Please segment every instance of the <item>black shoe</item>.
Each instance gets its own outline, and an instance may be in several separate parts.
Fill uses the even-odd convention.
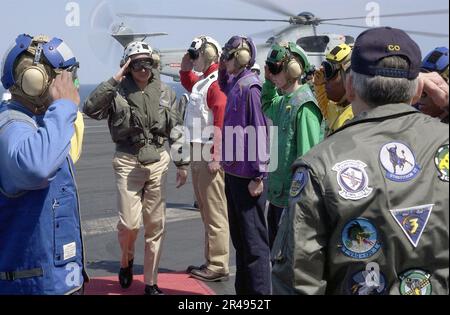
[[[186,273],[190,273],[194,270],[201,270],[206,268],[208,266],[205,264],[200,265],[202,266],[198,266],[192,265],[188,266],[186,270]]]
[[[120,267],[119,276],[119,282],[121,287],[125,289],[130,287],[133,281],[133,259],[129,261],[128,266],[129,267],[121,268]]]
[[[159,289],[160,288],[156,285],[149,286],[151,285],[146,285],[145,288],[145,295],[164,295],[164,293]]]

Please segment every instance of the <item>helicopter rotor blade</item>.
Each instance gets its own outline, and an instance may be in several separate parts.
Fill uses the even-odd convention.
[[[227,21],[232,21],[253,22],[285,22],[289,23],[289,19],[269,19],[247,18],[235,18],[213,17],[186,16],[167,15],[147,14],[123,13],[118,13],[117,16],[120,17],[142,18],[146,19],[150,18],[161,19],[168,19],[191,20],[204,20]]]
[[[282,15],[289,16],[293,16],[297,15],[285,9],[274,3],[269,2],[266,0],[239,0],[239,1],[256,6],[257,7],[266,9],[274,13],[278,13]]]
[[[446,9],[443,9],[439,10],[424,11],[410,12],[401,13],[387,14],[383,14],[379,16],[380,18],[397,17],[403,17],[418,16],[433,15],[437,15],[448,14],[450,10]],[[318,19],[319,23],[331,21],[352,20],[361,19],[366,19],[367,15],[364,16],[354,17],[336,18]]]
[[[403,30],[406,32],[410,34],[425,36],[435,37],[442,38],[448,38],[449,36],[449,34],[438,33],[432,32],[417,31],[411,30]],[[364,29],[370,29],[371,27],[355,25],[344,24],[338,23],[320,23],[324,25],[329,25],[346,27]]]

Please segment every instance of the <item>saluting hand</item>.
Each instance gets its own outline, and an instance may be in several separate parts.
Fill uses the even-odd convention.
[[[119,83],[122,82],[125,77],[126,73],[127,73],[128,67],[131,61],[130,57],[127,62],[121,68],[113,78],[115,79],[115,81]]]
[[[436,72],[429,73],[419,73],[419,86],[418,90],[420,91],[422,87],[424,93],[426,93],[433,101],[433,102],[443,110],[448,111],[449,109],[449,86],[445,80]],[[414,101],[418,102],[417,97]]]
[[[313,79],[313,83],[316,85],[322,85],[326,83],[324,72],[324,71],[323,67],[321,67],[315,71],[314,74]]]
[[[188,53],[187,53],[183,56],[180,66],[182,71],[191,71],[193,68],[193,63]]]
[[[73,82],[72,74],[67,71],[62,71],[62,73],[55,78],[49,87],[49,93],[52,101],[55,101],[59,99],[67,99],[73,102],[78,106],[80,102],[80,98],[78,90],[75,86]]]

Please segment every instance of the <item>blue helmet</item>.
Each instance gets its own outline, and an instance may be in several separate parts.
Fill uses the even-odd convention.
[[[422,70],[429,72],[434,72],[443,73],[449,65],[449,49],[445,47],[437,47],[432,51],[423,59],[422,66]]]
[[[35,63],[46,63],[54,69],[66,69],[79,65],[71,50],[67,45],[67,44],[60,39],[56,38],[53,38],[42,44],[41,49],[35,56]],[[3,61],[1,81],[5,89],[11,88],[16,82],[14,76],[14,69],[15,63],[19,56],[26,51],[36,42],[34,38],[26,34],[17,36],[15,44],[6,54]]]

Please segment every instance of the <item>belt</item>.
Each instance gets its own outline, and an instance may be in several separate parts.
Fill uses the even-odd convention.
[[[37,268],[33,269],[19,271],[7,272],[0,272],[0,280],[5,281],[13,281],[19,279],[23,279],[27,278],[43,276],[43,269],[41,268]]]

